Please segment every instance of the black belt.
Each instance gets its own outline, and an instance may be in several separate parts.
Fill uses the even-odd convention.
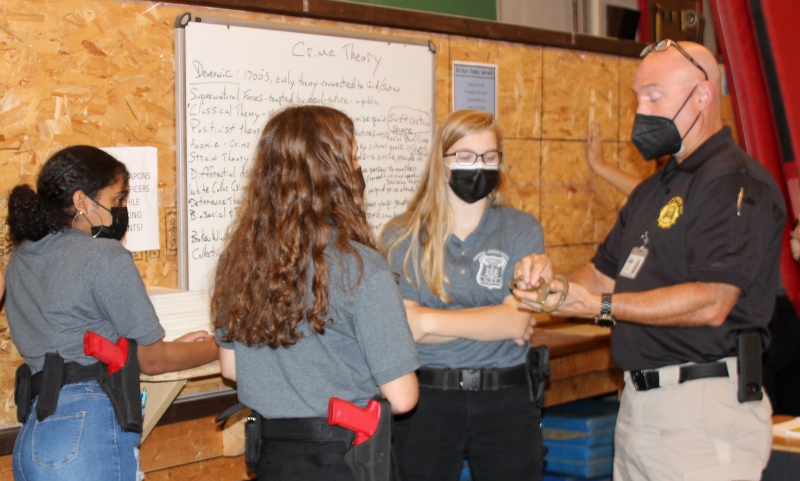
[[[279,418],[267,419],[261,416],[260,429],[260,435],[261,439],[288,441],[313,442],[344,441],[348,446],[352,444],[354,439],[354,432],[339,426],[332,426],[328,424],[327,418],[322,417],[316,418]]]
[[[420,388],[422,387],[445,390],[473,391],[492,390],[522,386],[527,386],[527,375],[526,368],[524,364],[507,368],[477,369],[438,369],[422,367],[416,371]]]
[[[101,366],[100,362],[84,366],[76,362],[70,362],[64,364],[62,381],[60,386],[62,387],[66,385],[89,380],[97,380],[100,378]],[[41,371],[31,377],[31,399],[35,398],[40,393],[43,376],[43,371]]]
[[[712,362],[689,365],[680,367],[679,383],[698,379],[720,377],[728,377],[729,374],[726,362]],[[636,391],[645,391],[660,387],[659,375],[659,371],[655,370],[638,370],[636,371],[629,371],[632,382]]]

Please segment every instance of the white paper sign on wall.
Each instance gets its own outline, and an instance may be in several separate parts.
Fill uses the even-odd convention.
[[[154,250],[160,249],[158,217],[158,156],[156,147],[113,147],[101,149],[125,164],[130,174],[129,195],[127,203],[129,218],[129,225],[127,233],[122,243],[131,252]]]

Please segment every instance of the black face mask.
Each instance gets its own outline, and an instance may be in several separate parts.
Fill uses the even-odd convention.
[[[366,189],[366,184],[361,167],[360,167],[356,170],[357,174],[358,186],[359,191],[363,197],[365,193]]]
[[[448,184],[456,195],[462,200],[470,204],[474,203],[486,197],[492,192],[499,182],[499,170],[477,169],[464,170],[451,168],[451,175]]]
[[[696,85],[681,107],[672,119],[666,117],[636,114],[631,139],[634,144],[644,159],[649,161],[667,155],[671,155],[680,151],[683,139],[691,130],[699,118],[700,113],[682,138],[674,121],[692,96],[696,88]]]
[[[91,233],[94,238],[106,238],[121,241],[127,231],[129,220],[128,211],[127,207],[117,207],[107,208],[101,204],[95,201],[95,203],[110,213],[112,217],[111,225],[107,226],[103,225],[97,226],[91,225]]]

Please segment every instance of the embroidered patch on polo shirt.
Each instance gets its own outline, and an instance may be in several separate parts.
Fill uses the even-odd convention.
[[[678,196],[671,199],[660,211],[658,219],[658,226],[663,229],[667,229],[673,226],[676,222],[679,216],[683,214],[683,200]]]
[[[472,259],[478,261],[480,266],[476,278],[478,284],[489,289],[500,289],[503,284],[503,273],[508,264],[509,256],[501,251],[495,250],[483,251]]]

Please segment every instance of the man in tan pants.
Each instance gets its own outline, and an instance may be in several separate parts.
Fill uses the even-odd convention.
[[[639,102],[631,140],[646,160],[671,155],[667,164],[633,190],[615,225],[589,263],[566,276],[570,289],[559,280],[550,281],[551,294],[540,304],[535,293],[525,290],[539,284],[539,277],[553,278],[546,256],[529,255],[515,267],[517,294],[525,306],[540,312],[560,305],[554,314],[567,317],[595,318],[596,324],[611,328],[612,361],[625,372],[625,384],[615,436],[614,480],[757,480],[768,460],[771,442],[770,405],[767,398],[740,403],[738,393],[737,339],[747,332],[761,333],[762,349],[768,341],[767,326],[771,315],[778,279],[778,265],[786,208],[773,177],[734,143],[729,129],[721,124],[719,70],[712,54],[699,44],[666,40],[644,49],[633,87]]]

